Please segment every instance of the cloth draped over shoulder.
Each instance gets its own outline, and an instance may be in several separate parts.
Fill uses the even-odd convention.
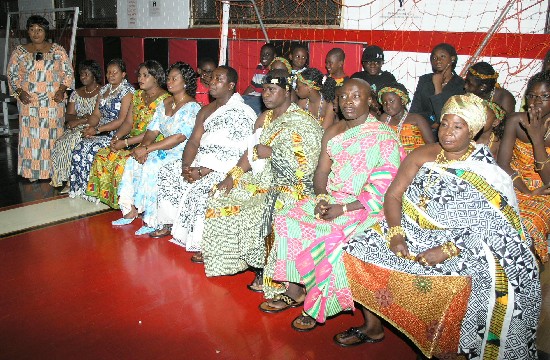
[[[515,191],[518,198],[519,206],[522,219],[527,230],[533,239],[535,251],[540,260],[544,263],[548,261],[549,257],[548,252],[548,237],[550,234],[550,196],[546,195],[535,195],[525,194],[517,190]],[[525,143],[518,139],[516,139],[511,161],[511,166],[520,176],[531,191],[544,185],[540,176],[534,169],[535,165],[534,160],[533,148],[531,144]],[[546,152],[550,158],[550,147],[546,147]]]
[[[270,221],[274,211],[290,206],[299,198],[313,193],[313,175],[319,158],[322,129],[314,118],[294,104],[291,104],[285,113],[272,120],[272,109],[268,112],[259,138],[259,143],[271,147],[273,155],[270,159],[259,160],[263,166],[259,167],[257,172],[252,171],[246,172],[234,189],[226,196],[218,196],[210,197],[206,214],[206,222],[202,245],[206,275],[211,276],[233,274],[251,267],[264,268],[267,248],[262,230],[264,223]],[[270,209],[271,213],[264,211],[268,205],[273,205]]]
[[[342,260],[343,247],[351,235],[368,227],[384,219],[383,208],[383,196],[395,175],[401,160],[405,155],[394,132],[386,125],[369,116],[365,123],[347,130],[329,140],[327,144],[327,151],[332,161],[331,171],[328,177],[327,190],[331,204],[347,204],[358,201],[363,205],[363,209],[348,212],[330,221],[315,218],[314,210],[316,205],[315,198],[303,199],[292,208],[279,214],[275,219],[275,242],[269,262],[273,263],[274,280],[302,283],[306,286],[307,292],[303,310],[320,322],[324,322],[326,317],[354,307]],[[266,292],[266,298],[271,295],[269,287]]]
[[[451,241],[460,249],[460,254],[434,266],[423,266],[417,262],[397,256],[388,248],[385,237],[388,227],[385,221],[354,236],[347,245],[344,261],[354,300],[385,319],[409,337],[426,356],[451,357],[459,353],[473,359],[536,359],[535,339],[541,299],[538,267],[530,248],[530,239],[523,230],[516,199],[510,177],[498,167],[486,146],[479,145],[467,160],[448,164],[424,163],[403,195],[401,225],[406,233],[406,239],[409,252],[414,255]]]

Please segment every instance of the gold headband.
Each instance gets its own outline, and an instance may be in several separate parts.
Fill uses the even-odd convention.
[[[472,75],[479,78],[484,80],[489,79],[498,79],[499,75],[499,74],[500,73],[496,72],[492,75],[481,74],[471,67],[468,70]]]
[[[289,73],[290,74],[292,70],[292,66],[291,65],[285,58],[281,57],[275,57],[269,65],[268,67],[271,69],[271,65],[276,61],[279,61],[283,63],[287,69]]]
[[[406,93],[399,89],[391,87],[384,87],[378,91],[378,99],[380,104],[382,104],[382,95],[385,93],[394,93],[399,96],[402,100],[403,105],[407,105],[408,104],[410,99]]]
[[[481,98],[476,95],[470,93],[465,95],[457,95],[450,97],[443,107],[441,114],[441,121],[444,115],[451,114],[457,115],[466,122],[470,131],[470,136],[471,140],[485,125],[487,120],[487,107]]]
[[[303,77],[301,73],[298,73],[296,78],[299,82],[303,83],[310,88],[314,90],[321,90],[321,86],[320,88],[318,85],[316,85],[315,81],[311,80],[308,80]]]

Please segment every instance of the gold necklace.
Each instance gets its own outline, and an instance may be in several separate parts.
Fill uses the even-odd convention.
[[[84,90],[86,94],[91,94],[96,91],[99,86],[97,83],[95,87],[92,91],[88,92],[86,87],[85,86]]]
[[[494,132],[491,132],[491,134],[488,145],[489,149],[490,150],[492,146],[495,139],[495,135]]]
[[[423,192],[418,201],[418,207],[425,211],[426,211],[428,204],[431,199],[427,194],[427,192],[430,188],[434,186],[438,178],[433,176],[434,171],[432,167],[429,174],[429,181],[427,185],[423,188]],[[438,155],[436,156],[435,163],[444,165],[453,163],[459,161],[463,161],[467,159],[471,155],[475,149],[475,146],[470,143],[466,152],[458,159],[454,160],[450,160],[446,158],[444,149],[442,148]],[[444,171],[447,169],[447,166],[440,166]]]
[[[175,100],[174,101],[175,97],[173,97],[173,102],[171,106],[172,110],[175,110],[178,104],[184,100],[185,98],[185,94],[180,100],[176,101]]]

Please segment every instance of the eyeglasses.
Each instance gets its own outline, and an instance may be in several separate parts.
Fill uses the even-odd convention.
[[[538,95],[534,94],[526,94],[525,96],[527,100],[531,100],[533,101],[538,99],[539,100],[542,102],[545,102],[550,101],[550,94],[547,93],[547,94]]]
[[[38,61],[44,60],[43,59],[43,54],[42,52],[39,52],[35,53],[35,60]]]

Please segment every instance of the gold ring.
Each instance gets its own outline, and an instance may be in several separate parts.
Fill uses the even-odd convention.
[[[315,216],[316,219],[320,220],[320,216],[318,212]]]
[[[403,255],[401,251],[397,251],[395,255],[399,257],[403,257]]]
[[[419,260],[420,263],[425,266],[429,266],[429,264],[427,260],[423,257],[422,256]]]

